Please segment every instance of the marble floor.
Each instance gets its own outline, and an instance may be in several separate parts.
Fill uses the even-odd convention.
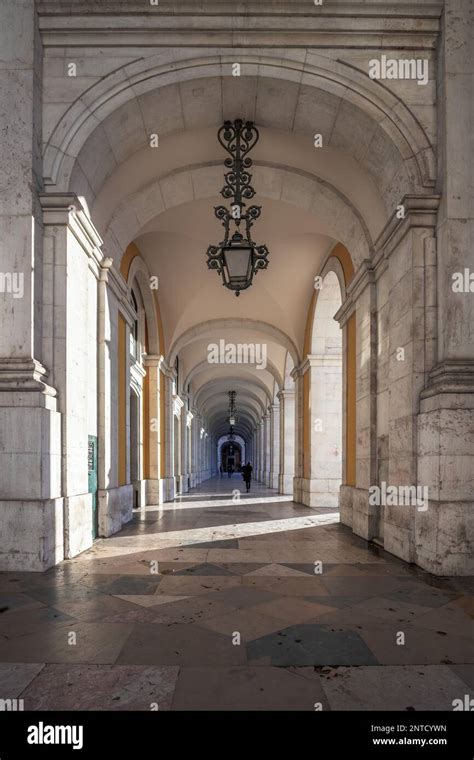
[[[0,573],[0,699],[23,698],[25,710],[79,709],[92,710],[452,710],[452,700],[474,695],[473,579],[438,578],[405,564],[355,536],[339,522],[336,510],[306,508],[254,482],[250,494],[245,494],[240,476],[210,479],[172,503],[136,511],[133,521],[115,537],[97,541],[89,551],[44,573]]]

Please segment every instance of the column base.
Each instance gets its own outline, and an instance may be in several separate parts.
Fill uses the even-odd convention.
[[[115,488],[100,490],[98,492],[98,531],[100,537],[108,537],[121,530],[122,526],[130,521],[133,516],[133,486],[129,484]]]
[[[280,474],[278,477],[278,490],[279,494],[286,495],[293,495],[293,488],[294,476],[290,475],[284,475]]]
[[[62,561],[64,557],[64,502],[63,497],[49,500],[27,501],[0,501],[0,522],[2,526],[2,533],[0,545],[0,571],[12,571],[41,572],[45,571]]]
[[[177,492],[177,485],[175,477],[168,477],[163,479],[164,489],[164,502],[172,501],[175,499]]]
[[[91,547],[93,543],[93,521],[92,494],[87,493],[64,498],[64,557],[67,559],[74,557]]]
[[[303,478],[301,481],[301,497],[302,503],[310,507],[337,508],[339,505],[339,497],[340,481],[335,481]]]

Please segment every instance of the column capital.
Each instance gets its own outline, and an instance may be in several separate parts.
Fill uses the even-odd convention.
[[[295,396],[295,390],[293,389],[281,389],[277,394],[278,399],[279,397],[280,403],[283,399],[283,401],[287,398],[294,398]]]

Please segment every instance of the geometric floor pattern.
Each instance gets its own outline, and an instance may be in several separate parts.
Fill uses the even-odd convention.
[[[171,504],[136,511],[133,521],[111,539],[97,541],[89,551],[44,573],[0,573],[0,699],[22,698],[25,710],[384,710],[452,710],[452,701],[474,693],[474,617],[473,578],[438,578],[402,562],[359,538],[339,523],[336,509],[309,509],[254,483],[250,495],[242,492],[242,480],[236,476],[211,479]]]

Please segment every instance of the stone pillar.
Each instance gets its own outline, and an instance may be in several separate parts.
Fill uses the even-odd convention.
[[[59,394],[62,434],[61,480],[64,499],[64,556],[69,559],[93,545],[93,497],[89,490],[88,476],[89,446],[98,446],[98,411],[97,407],[98,387],[98,331],[98,282],[102,275],[100,264],[102,260],[101,240],[76,197],[71,195],[49,194],[42,197],[44,232],[44,281],[43,285],[45,325],[43,332],[43,356],[50,369],[50,374]],[[118,528],[131,517],[132,495],[129,488],[125,494],[127,514],[121,513]]]
[[[163,366],[165,377],[165,398],[164,402],[165,416],[165,470],[164,477],[165,501],[171,501],[175,498],[177,491],[177,486],[175,478],[174,467],[175,430],[174,425],[174,403],[173,399],[174,393],[174,371],[164,365]]]
[[[181,451],[180,464],[181,468],[180,473],[180,487],[181,493],[186,493],[189,489],[189,427],[190,421],[188,417],[188,398],[186,394],[184,394],[184,405],[181,410],[180,422],[181,424]]]
[[[339,502],[339,491],[341,483],[342,461],[342,354],[336,350],[320,355],[309,355],[302,366],[303,384],[307,384],[307,406],[304,413],[308,415],[308,429],[305,444],[305,457],[304,476],[302,484],[303,492],[303,503],[315,507],[337,507]]]
[[[277,489],[279,482],[280,452],[280,403],[271,405],[270,428],[270,462],[269,485],[272,488]]]
[[[428,305],[435,315],[438,309],[437,323],[431,318],[432,333],[437,337],[435,366],[429,366],[428,380],[422,392],[417,423],[418,481],[429,488],[429,509],[416,512],[414,537],[417,561],[423,568],[440,575],[468,575],[474,573],[474,525],[472,517],[474,509],[474,339],[473,335],[474,313],[474,193],[472,179],[472,125],[474,118],[474,74],[473,6],[471,0],[446,0],[442,20],[442,38],[439,46],[438,97],[439,190],[442,195],[437,221],[437,247],[430,245],[424,250],[427,263],[437,262],[437,278],[432,277]],[[436,275],[436,267],[431,266],[431,271]]]
[[[197,417],[198,413],[196,408],[192,406],[191,411],[193,416],[191,422],[190,434],[191,462],[191,487],[195,487],[197,484]]]
[[[258,480],[264,484],[265,458],[265,439],[264,435],[265,431],[264,426],[264,418],[262,417],[258,424],[258,441],[259,455],[258,476]]]
[[[278,485],[279,493],[293,495],[293,483],[295,467],[295,390],[283,390],[278,393],[280,404],[280,458]]]
[[[302,487],[303,475],[304,449],[304,400],[303,377],[301,369],[296,367],[292,370],[291,375],[295,384],[295,453],[293,495],[294,501],[298,503],[302,503],[303,490]]]
[[[43,279],[43,246],[41,210],[38,199],[41,188],[41,85],[42,49],[37,24],[34,0],[4,1],[0,7],[0,80],[2,97],[0,155],[0,262],[3,290],[0,296],[0,519],[2,530],[0,545],[0,570],[42,571],[64,558],[63,504],[61,488],[61,424],[55,388],[42,355],[43,311],[42,295]]]
[[[271,421],[271,407],[269,407],[264,417],[264,470],[262,480],[266,486],[269,486],[270,481],[271,449]]]
[[[148,402],[148,419],[144,419],[144,436],[148,436],[148,460],[145,464],[146,471],[148,476],[145,481],[145,503],[152,505],[163,504],[163,485],[161,477],[161,423],[160,400],[161,393],[160,388],[160,365],[162,360],[162,356],[146,355],[143,359],[147,374]]]
[[[182,417],[184,413],[184,404],[179,395],[175,394],[173,396],[173,416],[174,438],[173,463],[174,474],[176,485],[176,493],[178,494],[182,493],[182,486],[184,479],[182,476],[183,469],[182,460]]]

